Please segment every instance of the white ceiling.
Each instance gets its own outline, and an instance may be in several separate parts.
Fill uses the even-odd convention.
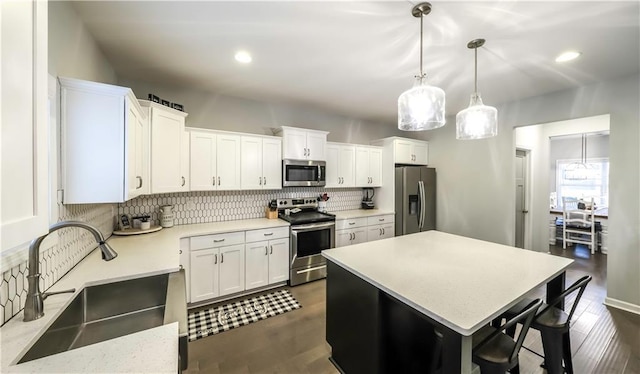
[[[418,2],[396,1],[379,2],[329,1],[318,2],[300,1],[195,1],[141,1],[74,2],[74,6],[120,78],[132,79],[195,88],[228,95],[271,101],[294,101],[360,118],[390,122],[397,122],[397,97],[410,86],[419,69],[419,19],[411,16],[411,8]],[[640,70],[639,1],[560,2],[468,1],[464,2],[432,1],[433,11],[424,18],[424,69],[431,83],[445,90],[447,97],[447,114],[452,115],[467,106],[473,87],[473,52],[465,46],[471,39],[484,38],[487,44],[478,51],[479,89],[486,105],[493,105],[636,73]],[[574,49],[584,53],[580,59],[561,65],[553,61],[559,52]],[[234,61],[234,52],[240,49],[249,50],[253,56],[252,64],[241,65]]]

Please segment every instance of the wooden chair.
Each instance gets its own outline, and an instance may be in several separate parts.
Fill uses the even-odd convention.
[[[568,243],[576,243],[588,245],[593,255],[597,247],[597,238],[594,211],[595,213],[593,198],[591,198],[589,209],[580,206],[580,202],[574,198],[563,197],[563,249],[566,249]]]
[[[507,321],[501,326],[497,328],[486,326],[473,334],[473,362],[480,366],[481,374],[503,374],[508,371],[513,374],[519,374],[519,352],[529,328],[539,308],[542,304],[541,300],[537,299],[529,302],[522,311]],[[522,323],[522,328],[516,340],[502,332],[513,327],[518,323]]]
[[[561,374],[565,372],[569,374],[573,374],[573,370],[570,341],[570,323],[577,306],[586,287],[593,277],[590,276],[584,276],[574,283],[548,304],[543,304],[532,323],[531,328],[538,330],[541,334],[544,352],[545,364],[548,373],[553,374]],[[503,318],[508,319],[512,316],[521,313],[522,310],[526,308],[531,299],[525,299],[513,307],[503,314]],[[565,298],[576,291],[578,292],[569,313],[557,307]],[[508,327],[506,333],[512,337],[515,333],[515,325]]]

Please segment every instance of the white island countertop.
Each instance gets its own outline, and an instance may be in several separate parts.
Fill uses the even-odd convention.
[[[65,307],[75,294],[62,294],[49,297],[44,302],[44,318],[24,323],[22,311],[0,328],[1,361],[0,372],[5,373],[17,372],[64,373],[176,373],[178,366],[178,327],[176,323],[147,330],[16,365],[17,360],[40,334],[53,322],[59,311]],[[121,237],[113,236],[107,241],[119,255],[113,260],[108,262],[102,261],[100,249],[94,250],[59,281],[47,291],[56,291],[75,288],[77,292],[86,286],[177,271],[180,267],[179,250],[179,240],[184,237],[285,226],[290,224],[280,219],[253,219],[247,220],[176,226],[148,234]]]
[[[413,308],[464,336],[469,336],[513,305],[531,290],[543,285],[563,272],[574,261],[552,255],[435,231],[418,233],[322,251],[324,257]]]

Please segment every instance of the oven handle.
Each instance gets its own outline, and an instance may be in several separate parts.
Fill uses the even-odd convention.
[[[319,229],[334,227],[335,227],[335,222],[331,222],[327,223],[318,223],[302,225],[291,226],[291,231],[294,232],[300,232],[311,231]]]

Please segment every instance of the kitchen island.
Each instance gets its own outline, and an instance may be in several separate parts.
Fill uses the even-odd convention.
[[[323,251],[328,263],[327,290],[327,342],[332,346],[332,360],[344,373],[428,372],[436,340],[434,330],[442,332],[442,373],[472,373],[472,334],[501,314],[539,286],[547,284],[547,298],[552,297],[564,289],[565,269],[574,261],[550,255],[435,231],[419,233]]]

